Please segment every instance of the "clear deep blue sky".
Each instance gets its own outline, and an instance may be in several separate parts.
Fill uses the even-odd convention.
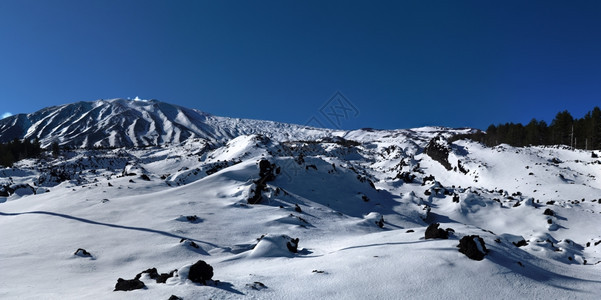
[[[577,118],[601,103],[601,1],[229,1],[37,0],[1,0],[0,6],[0,113],[30,113],[47,106],[100,99],[136,97],[159,100],[205,111],[216,115],[270,120],[303,124],[315,118],[328,127],[335,127],[319,112],[333,105],[328,100],[339,90],[356,110],[347,110],[348,116],[338,120],[341,128],[350,129],[365,127],[388,129],[432,125],[485,128],[491,123],[510,122],[526,123],[532,118],[550,121],[557,112],[568,109]]]

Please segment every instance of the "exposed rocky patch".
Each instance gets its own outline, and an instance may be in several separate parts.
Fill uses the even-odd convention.
[[[452,170],[452,167],[448,160],[448,157],[451,150],[449,143],[441,134],[431,140],[427,145],[423,151],[434,160],[438,162],[448,170]]]
[[[255,183],[254,187],[251,191],[251,197],[246,201],[250,204],[256,204],[260,203],[263,198],[262,192],[266,190],[267,185],[266,183],[275,179],[276,166],[265,159],[259,160],[259,167],[260,171],[259,174],[260,178],[253,183]]]

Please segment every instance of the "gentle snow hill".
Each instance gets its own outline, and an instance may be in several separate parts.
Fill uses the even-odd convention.
[[[10,168],[0,169],[0,269],[6,272],[0,284],[0,299],[168,299],[173,294],[185,299],[454,299],[598,299],[601,295],[601,162],[598,151],[572,150],[564,146],[517,148],[505,145],[490,148],[468,140],[449,142],[448,138],[472,130],[431,127],[403,130],[371,130],[337,131],[262,121],[222,118],[154,101],[107,100],[55,107],[29,115],[20,115],[0,123],[0,135],[13,134],[25,127],[24,135],[41,137],[45,144],[60,136],[62,143],[86,147],[94,145],[153,145],[148,147],[63,151],[59,157],[22,160]],[[118,278],[132,279],[139,273],[155,266],[160,274],[178,270],[162,284],[145,273],[140,278],[147,288],[130,291],[113,291]],[[463,236],[481,236],[488,251],[481,261],[472,260],[457,250]],[[202,259],[214,268],[214,278],[205,286],[188,280],[193,264]],[[426,228],[438,222],[449,239],[425,239]]]

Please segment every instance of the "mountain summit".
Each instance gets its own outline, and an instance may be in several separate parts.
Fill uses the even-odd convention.
[[[133,147],[179,143],[195,138],[200,138],[212,141],[225,141],[242,134],[265,133],[283,138],[293,133],[301,136],[309,131],[312,135],[329,131],[309,129],[302,126],[266,121],[218,117],[195,109],[191,109],[155,100],[139,100],[113,99],[88,102],[79,102],[46,108],[31,114],[21,114],[0,120],[0,142],[7,142],[17,138],[39,139],[44,147],[56,141],[61,145],[80,148],[103,147]]]

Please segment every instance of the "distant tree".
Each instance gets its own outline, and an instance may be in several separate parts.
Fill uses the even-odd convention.
[[[520,123],[515,124],[510,122],[507,126],[507,139],[508,139],[507,143],[518,147],[524,146],[525,135],[525,131],[524,126]]]
[[[492,124],[487,128],[486,133],[486,140],[485,144],[488,146],[494,146],[499,144],[498,139],[497,127],[493,124]]]
[[[12,166],[15,162],[22,159],[29,158],[38,157],[41,153],[41,149],[39,143],[32,143],[28,140],[21,141],[15,138],[12,142],[4,144],[0,144],[0,165],[8,167]]]
[[[593,110],[585,115],[585,123],[584,128],[585,126],[584,132],[585,146],[589,149],[601,149],[601,110],[599,107],[595,107]]]
[[[41,144],[39,138],[35,138],[32,144],[33,153],[31,154],[37,157],[38,156],[41,154]]]
[[[54,141],[51,145],[52,156],[56,158],[57,157],[60,155],[60,147],[58,143],[58,142]]]
[[[0,165],[4,166],[5,167],[11,167],[16,160],[15,159],[12,153],[7,146],[2,144],[1,146],[0,144]]]
[[[525,132],[524,143],[526,145],[543,145],[547,144],[547,135],[548,127],[545,121],[537,121],[536,119],[532,119],[524,128]]]
[[[586,146],[587,140],[586,142],[587,137],[586,132],[587,131],[586,126],[587,126],[586,115],[585,118],[577,119],[574,120],[573,141],[573,145],[575,148],[584,149],[587,145]]]
[[[570,113],[566,110],[562,111],[564,112],[559,112],[553,120],[551,124],[552,140],[552,144],[557,144],[570,145],[571,143],[572,126],[574,125],[574,119]]]
[[[580,149],[596,150],[601,149],[601,108],[595,107],[592,111],[588,112],[583,118],[576,119],[566,110],[558,113],[553,120],[549,127],[546,122],[533,119],[525,126],[519,123],[508,123],[496,125],[491,124],[486,131],[486,137],[482,138],[487,146],[495,146],[499,144],[504,143],[514,146],[539,145],[556,145],[560,144],[573,146]]]

